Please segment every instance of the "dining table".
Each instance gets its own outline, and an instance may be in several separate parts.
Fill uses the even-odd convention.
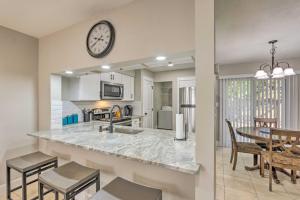
[[[240,134],[238,135],[257,141],[259,141],[259,143],[265,143],[267,148],[267,146],[270,140],[270,128],[260,127],[240,127],[236,129],[237,134]],[[290,177],[292,177],[291,173],[290,173],[284,169],[278,168],[274,168],[272,169],[273,173],[273,178],[275,183],[279,184],[280,182],[280,181],[277,176],[277,171],[281,172]],[[253,167],[245,166],[245,169],[249,171],[257,170],[261,167],[256,163],[258,162],[255,162]],[[265,168],[267,168],[267,165],[265,165]],[[298,175],[297,178],[300,178]]]

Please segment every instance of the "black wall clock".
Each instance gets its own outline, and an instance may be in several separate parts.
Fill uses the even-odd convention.
[[[115,30],[113,26],[109,21],[104,20],[99,22],[92,27],[88,33],[87,38],[86,44],[87,46],[87,50],[90,55],[96,58],[101,58],[109,54],[113,47],[115,39]]]

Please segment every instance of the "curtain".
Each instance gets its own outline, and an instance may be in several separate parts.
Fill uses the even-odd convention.
[[[285,110],[285,79],[279,79],[257,80],[251,77],[252,78],[228,78],[220,79],[220,116],[219,127],[220,133],[218,138],[221,146],[228,147],[231,145],[231,141],[229,131],[225,119],[230,120],[233,126],[233,128],[254,126],[254,117],[271,118],[277,118],[279,127],[284,127],[286,114]],[[250,142],[250,139],[237,135],[236,134],[237,141],[244,142]]]
[[[255,99],[254,101],[255,105],[254,115],[255,117],[264,118],[277,118],[278,122],[278,124],[277,124],[279,128],[285,126],[285,91],[285,79],[276,79],[258,80],[254,79],[255,89],[254,93]]]
[[[299,91],[300,89],[299,85],[300,87],[299,75],[295,75],[297,76],[291,76],[286,79],[286,100],[285,111],[286,109],[285,116],[285,128],[299,130],[300,128],[300,121],[299,123],[300,115],[299,117],[300,111],[299,101],[300,99],[299,97],[300,93]]]
[[[237,127],[248,126],[252,126],[254,122],[253,121],[253,110],[254,106],[253,101],[254,96],[253,95],[253,83],[252,78],[236,78],[232,79],[221,79],[220,82],[220,133],[219,140],[222,146],[229,147],[231,144],[230,134],[225,119],[230,120],[234,129]],[[247,138],[236,135],[237,140],[247,142],[250,140]]]

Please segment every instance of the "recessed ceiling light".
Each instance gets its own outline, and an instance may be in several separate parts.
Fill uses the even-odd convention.
[[[173,67],[174,65],[174,63],[170,62],[168,62],[168,67]]]
[[[101,68],[104,69],[109,69],[112,68],[108,65],[102,65]]]
[[[167,60],[166,59],[166,57],[164,56],[158,56],[157,55],[156,60],[161,61]]]
[[[73,74],[73,71],[67,70],[66,69],[65,74]]]

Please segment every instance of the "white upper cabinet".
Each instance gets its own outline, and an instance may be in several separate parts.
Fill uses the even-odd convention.
[[[100,98],[100,75],[98,74],[89,74],[80,77],[79,90],[79,100],[99,100]]]
[[[134,77],[129,76],[125,75],[122,75],[122,83],[124,86],[124,96],[123,100],[126,101],[133,101],[134,99]]]
[[[124,75],[123,75],[119,73],[112,72],[113,82],[114,83],[122,83],[122,79]]]
[[[114,79],[112,79],[112,74],[110,73],[102,73],[100,74],[101,78],[101,81],[105,81],[110,82]]]
[[[122,83],[122,74],[117,73],[113,72],[109,72],[107,73],[101,73],[101,81],[105,81],[115,83]]]

